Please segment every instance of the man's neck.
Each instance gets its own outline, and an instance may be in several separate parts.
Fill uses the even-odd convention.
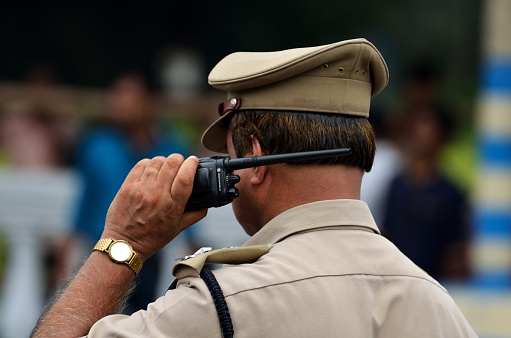
[[[271,187],[266,190],[265,198],[261,196],[260,201],[261,211],[259,221],[260,228],[272,219],[287,210],[301,205],[324,200],[341,199],[360,199],[360,187],[363,173],[360,169],[344,166],[304,166],[280,165],[274,167],[270,170],[271,180]]]

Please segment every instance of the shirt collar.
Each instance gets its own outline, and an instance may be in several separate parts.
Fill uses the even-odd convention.
[[[243,245],[248,246],[266,244],[273,244],[295,233],[310,230],[321,228],[339,226],[356,226],[363,227],[380,235],[380,232],[366,203],[359,200],[346,200],[330,200],[315,202],[298,206],[281,213],[266,224]]]

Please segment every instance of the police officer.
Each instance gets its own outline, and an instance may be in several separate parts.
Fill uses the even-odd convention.
[[[370,98],[380,92],[388,82],[387,66],[377,49],[365,39],[355,39],[322,46],[265,53],[234,53],[223,59],[210,73],[209,84],[228,92],[228,100],[219,105],[220,118],[204,133],[203,143],[206,148],[222,152],[227,151],[232,158],[346,147],[352,148],[352,155],[243,169],[236,172],[242,179],[237,185],[241,196],[233,201],[233,210],[240,224],[251,237],[242,248],[212,251],[178,263],[172,271],[179,281],[176,288],[132,316],[113,315],[143,262],[173,239],[181,231],[205,216],[206,211],[182,212],[192,189],[192,183],[198,160],[194,156],[184,160],[179,154],[140,161],[131,171],[109,209],[102,238],[85,264],[61,296],[42,317],[35,329],[36,336],[72,336],[76,335],[130,337],[144,336],[215,337],[223,334],[210,290],[200,276],[204,262],[229,263],[213,273],[222,290],[232,320],[234,335],[241,337],[325,336],[362,337],[378,336],[393,337],[470,337],[476,335],[445,289],[408,259],[381,235],[366,204],[359,200],[361,182],[364,172],[371,170],[375,149],[373,132],[368,120]]]

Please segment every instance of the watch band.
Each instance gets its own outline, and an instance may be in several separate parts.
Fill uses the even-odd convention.
[[[96,244],[93,249],[93,251],[96,250],[100,251],[107,252],[107,251],[109,247],[114,241],[113,239],[107,238],[101,238]]]
[[[131,249],[131,254],[129,258],[125,261],[121,262],[127,265],[137,274],[139,273],[143,265],[142,261],[137,253]],[[116,240],[109,238],[102,238],[97,242],[92,251],[100,251],[108,253],[113,243],[117,242]],[[115,262],[110,255],[108,256]]]
[[[142,262],[142,261],[137,253],[133,251],[133,254],[130,260],[127,264],[131,267],[136,274],[138,274],[142,268],[143,263]]]

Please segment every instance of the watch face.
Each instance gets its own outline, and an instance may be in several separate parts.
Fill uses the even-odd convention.
[[[130,245],[127,243],[123,241],[119,241],[113,243],[110,248],[109,253],[112,259],[118,262],[125,262],[130,258],[132,250]]]

